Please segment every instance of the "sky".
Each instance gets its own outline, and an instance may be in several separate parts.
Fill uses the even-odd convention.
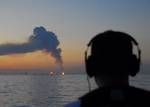
[[[0,44],[13,43],[23,43],[27,41],[29,37],[33,34],[33,29],[36,27],[42,26],[51,32],[54,32],[57,36],[60,43],[59,47],[63,50],[61,53],[65,69],[73,69],[79,71],[84,70],[84,52],[86,48],[88,41],[98,33],[102,32],[109,29],[122,31],[128,33],[134,37],[139,43],[142,51],[142,64],[150,64],[150,49],[149,51],[150,41],[149,43],[150,38],[149,33],[150,35],[150,0],[0,0]],[[55,65],[54,58],[40,51],[31,52],[31,53],[0,56],[0,69],[43,69],[47,68],[53,69]]]

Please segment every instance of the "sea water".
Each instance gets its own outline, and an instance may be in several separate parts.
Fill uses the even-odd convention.
[[[82,74],[66,74],[68,75],[61,76],[37,75],[0,75],[0,107],[63,107],[63,105],[73,101],[77,99],[79,97],[88,92],[88,84],[87,80],[86,75]],[[132,85],[149,90],[150,90],[150,75],[146,74],[140,74],[142,75],[137,75],[137,77],[129,80],[131,80],[131,85]],[[91,86],[94,87],[95,89],[95,86]]]

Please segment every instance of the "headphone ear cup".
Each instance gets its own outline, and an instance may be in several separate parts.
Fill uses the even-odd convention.
[[[131,58],[131,60],[129,64],[129,73],[131,76],[135,76],[139,71],[140,67],[140,63],[137,57],[135,56],[137,55],[132,55]]]
[[[93,58],[94,57],[90,56],[85,60],[86,65],[85,63],[86,67],[86,73],[87,73],[89,77],[93,77],[95,73],[93,72],[96,71],[92,69],[94,68]]]

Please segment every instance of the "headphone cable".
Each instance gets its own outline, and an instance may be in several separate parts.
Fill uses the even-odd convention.
[[[87,79],[89,92],[91,92],[91,86],[89,76],[87,74]]]

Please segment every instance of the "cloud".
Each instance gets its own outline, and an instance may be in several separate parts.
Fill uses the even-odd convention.
[[[63,62],[62,63],[61,52],[61,48],[58,47],[60,43],[56,35],[55,34],[55,33],[48,31],[43,27],[42,26],[40,27],[36,27],[33,29],[33,33],[29,38],[27,42],[20,44],[9,43],[5,44],[1,44],[0,47],[0,55],[4,55],[19,54],[27,53],[36,51],[40,50],[45,52],[51,55],[51,56],[55,58],[56,62],[57,63],[58,63],[62,64]]]

